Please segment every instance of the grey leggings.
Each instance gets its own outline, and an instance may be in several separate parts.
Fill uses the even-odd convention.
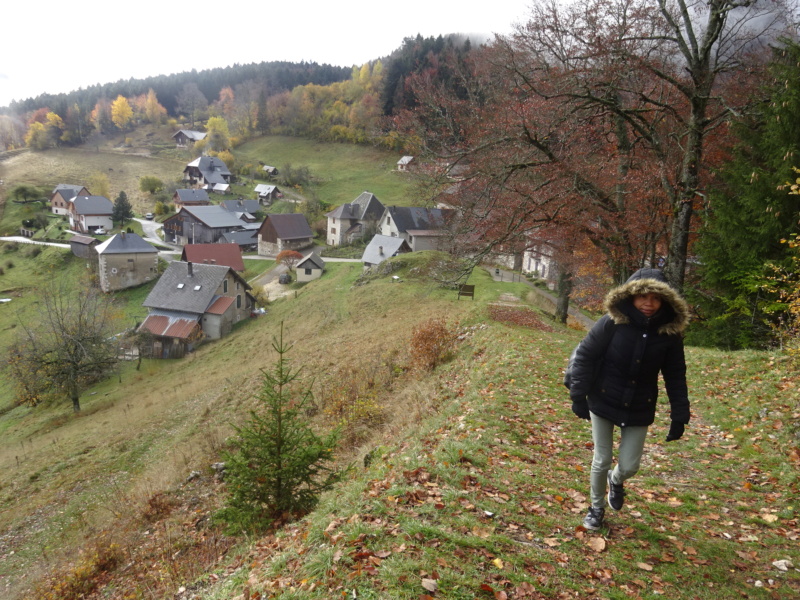
[[[591,413],[592,434],[594,445],[594,452],[591,470],[591,506],[597,508],[604,508],[606,503],[607,481],[607,474],[611,468],[613,456],[613,442],[614,424],[608,420]],[[639,469],[648,427],[644,426],[626,426],[620,428],[621,432],[617,466],[612,473],[612,481],[618,485],[636,474]]]

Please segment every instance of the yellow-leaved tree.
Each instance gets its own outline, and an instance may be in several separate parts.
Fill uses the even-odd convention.
[[[166,109],[158,101],[155,91],[151,88],[148,92],[145,102],[145,117],[148,122],[158,125],[160,125],[167,113]]]
[[[121,130],[125,130],[131,122],[133,117],[133,111],[127,99],[124,96],[120,95],[113,101],[111,107],[111,117],[114,124]]]

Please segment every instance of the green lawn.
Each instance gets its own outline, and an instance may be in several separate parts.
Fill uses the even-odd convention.
[[[288,164],[294,167],[307,166],[319,182],[301,191],[305,195],[316,194],[320,201],[336,206],[353,200],[365,190],[374,193],[384,205],[414,206],[422,203],[413,190],[413,183],[408,174],[399,173],[395,170],[396,162],[400,157],[396,153],[370,147],[319,142],[298,138],[275,136],[266,136],[246,143],[234,150],[238,160],[256,164],[260,162],[280,168]]]

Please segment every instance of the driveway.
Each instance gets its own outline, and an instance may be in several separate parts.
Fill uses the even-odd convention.
[[[174,260],[181,255],[182,249],[179,247],[163,240],[158,230],[162,229],[162,224],[153,220],[134,218],[133,220],[142,225],[143,235],[144,239],[150,243],[170,248],[172,250],[159,250],[159,256],[168,261]]]

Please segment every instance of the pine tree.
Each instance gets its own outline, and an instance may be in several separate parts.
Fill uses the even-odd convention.
[[[763,97],[755,109],[733,125],[739,140],[732,157],[719,173],[722,185],[710,194],[710,206],[697,246],[700,264],[701,283],[698,290],[686,290],[692,301],[700,306],[702,320],[693,331],[694,341],[735,348],[759,345],[772,335],[764,309],[768,301],[762,289],[765,277],[771,272],[766,263],[784,264],[788,259],[788,247],[780,241],[797,231],[798,213],[797,197],[780,188],[797,177],[794,172],[800,147],[800,45],[788,43],[778,51],[770,69],[772,80],[763,90]]]
[[[112,221],[119,222],[121,227],[124,226],[125,222],[133,218],[134,216],[133,210],[125,192],[121,191],[115,200],[112,212]]]
[[[233,532],[264,530],[279,521],[304,514],[314,508],[321,493],[331,488],[343,474],[329,466],[333,459],[333,451],[338,439],[338,432],[333,432],[324,437],[317,436],[306,423],[304,406],[313,399],[310,388],[295,391],[293,384],[299,378],[300,370],[291,370],[286,355],[291,348],[283,341],[283,323],[278,338],[273,338],[273,345],[278,357],[272,371],[262,370],[262,387],[257,397],[260,408],[252,411],[248,422],[243,427],[236,427],[237,437],[233,443],[235,450],[225,454],[226,478],[229,495],[226,505],[218,515]]]

